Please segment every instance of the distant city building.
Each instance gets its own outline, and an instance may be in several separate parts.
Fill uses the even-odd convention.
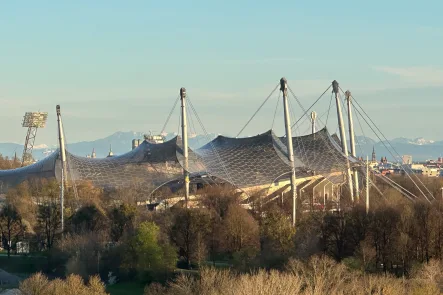
[[[440,174],[440,170],[438,168],[434,168],[424,167],[422,171],[422,175],[430,177],[438,177]]]
[[[132,142],[132,150],[133,150],[139,146],[140,144],[141,142],[142,144],[142,140],[138,139],[133,139]]]
[[[408,165],[412,164],[412,156],[410,155],[403,155],[402,158],[402,164],[404,165]]]
[[[91,155],[91,158],[96,158],[96,154],[95,149],[94,147]]]
[[[92,153],[90,156],[89,154],[85,157],[88,158],[96,158],[95,148],[93,148]]]
[[[145,134],[144,137],[145,140],[151,143],[154,143],[159,144],[164,143],[165,139],[164,136],[160,135]]]
[[[373,147],[372,156],[372,157],[369,163],[370,167],[374,168],[378,168],[376,167],[380,164],[379,163],[376,158],[375,147]]]
[[[113,157],[114,155],[112,151],[112,147],[110,144],[110,149],[107,157]]]

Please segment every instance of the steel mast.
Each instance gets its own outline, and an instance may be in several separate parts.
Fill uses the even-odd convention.
[[[314,134],[316,131],[316,124],[317,114],[314,110],[313,112],[312,110],[311,115],[312,134]]]
[[[332,82],[333,92],[335,95],[336,104],[338,121],[339,126],[341,143],[342,147],[342,150],[346,157],[347,161],[347,174],[349,189],[352,203],[353,201],[354,203],[353,185],[348,154],[347,141],[344,126],[342,113],[341,108],[341,101],[339,97],[339,83],[335,80]]]
[[[61,116],[60,107],[60,105],[57,105],[56,108],[58,126],[59,140],[59,149],[61,165],[61,177],[60,196],[60,200],[61,222],[61,230],[63,234],[64,228],[64,188],[66,180],[66,158],[65,147],[63,127]]]
[[[181,105],[182,113],[182,135],[183,147],[184,165],[183,172],[184,176],[185,190],[185,207],[188,208],[189,192],[189,182],[190,184],[188,169],[188,143],[187,124],[186,101],[186,90],[183,86],[180,90]]]
[[[293,201],[292,224],[294,227],[296,223],[297,199],[296,187],[295,180],[296,182],[295,172],[294,159],[292,139],[292,135],[288,105],[287,92],[288,94],[287,80],[283,77],[280,81],[281,90],[283,94],[284,113],[285,127],[287,143],[288,160],[289,160],[291,167],[291,175],[290,179],[291,187],[291,192]]]
[[[366,214],[370,213],[369,212],[369,179],[370,179],[369,174],[369,162],[368,157],[367,155],[366,164]]]
[[[347,99],[348,119],[349,130],[351,154],[354,157],[356,157],[355,138],[352,113],[352,103],[351,99],[352,99],[351,93],[348,89],[345,93],[346,101]],[[355,189],[355,196],[357,201],[359,201],[360,197],[359,196],[359,181],[357,168],[353,170],[353,174]]]

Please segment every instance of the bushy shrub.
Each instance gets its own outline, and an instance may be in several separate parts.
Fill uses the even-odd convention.
[[[245,295],[249,294],[280,295],[292,294],[297,295],[321,295],[325,294],[334,295],[402,295],[406,294],[417,295],[440,294],[442,270],[440,263],[433,261],[429,264],[425,265],[416,272],[416,276],[409,279],[398,278],[391,275],[365,274],[359,271],[352,271],[341,263],[337,263],[326,256],[315,256],[307,262],[296,260],[290,260],[284,271],[270,270],[272,271],[261,270],[245,273],[238,273],[231,270],[219,270],[211,268],[203,269],[200,273],[199,277],[182,274],[172,281],[166,287],[157,284],[153,284],[145,288],[145,295],[164,295],[168,294],[181,295],[189,294],[214,295]]]
[[[40,273],[37,273],[32,276],[21,283],[19,287],[21,294],[26,295],[106,295],[105,286],[98,276],[91,276],[88,283],[86,285],[80,276],[76,275],[71,275],[66,278],[66,280],[57,279],[50,281],[47,277]]]

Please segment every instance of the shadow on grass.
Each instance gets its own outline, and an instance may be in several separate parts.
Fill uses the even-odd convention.
[[[137,282],[121,282],[123,283],[118,283],[114,285],[106,287],[106,291],[108,292],[112,295],[143,295],[145,285]]]

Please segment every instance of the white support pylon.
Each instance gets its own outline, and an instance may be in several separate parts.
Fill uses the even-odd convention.
[[[314,111],[312,111],[311,114],[311,126],[312,124],[311,128],[312,128],[311,130],[313,135],[316,131],[316,125],[317,113]]]
[[[280,90],[282,91],[283,95],[284,115],[287,144],[288,159],[290,163],[291,167],[291,173],[290,178],[292,199],[293,199],[292,225],[295,226],[296,222],[297,200],[296,183],[295,185],[296,179],[295,172],[294,159],[292,139],[292,135],[290,119],[288,105],[287,93],[288,93],[287,81],[285,78],[281,78],[280,83]]]
[[[57,120],[58,124],[59,142],[59,148],[61,167],[61,178],[60,195],[61,227],[61,231],[63,234],[64,228],[64,190],[65,182],[67,178],[66,163],[66,157],[64,137],[63,126],[61,116],[60,105],[57,105],[56,108]]]
[[[182,113],[182,137],[183,145],[184,167],[183,172],[184,176],[185,192],[185,207],[188,208],[189,192],[189,182],[190,184],[188,169],[188,147],[187,124],[186,101],[186,90],[183,86],[180,90],[181,105]]]
[[[366,166],[366,214],[370,213],[369,212],[369,162],[368,157],[367,155]]]
[[[341,108],[341,101],[339,95],[339,83],[335,80],[332,82],[333,92],[335,95],[336,104],[338,121],[340,133],[340,137],[342,148],[342,150],[346,157],[347,161],[347,176],[349,188],[352,203],[353,201],[354,203],[354,197],[353,184],[351,172],[350,165],[348,158],[348,154],[347,141],[344,126],[342,113]]]
[[[349,90],[345,92],[345,96],[347,101],[348,117],[349,132],[350,140],[351,155],[356,158],[355,137],[352,113],[352,103],[351,99],[352,99],[351,93]],[[353,169],[353,176],[355,188],[355,197],[358,202],[360,198],[359,195],[359,182],[358,173],[357,169]]]

